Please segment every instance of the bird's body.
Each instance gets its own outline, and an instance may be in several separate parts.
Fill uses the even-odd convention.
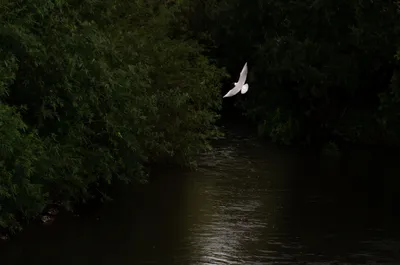
[[[248,90],[249,86],[250,85],[247,84],[243,85],[241,90],[241,94],[245,94]]]
[[[247,76],[248,71],[247,62],[246,62],[240,74],[240,76],[238,82],[234,82],[234,88],[233,88],[223,97],[231,97],[235,95],[240,91],[241,91],[241,94],[245,94],[248,91],[249,85],[245,83]]]

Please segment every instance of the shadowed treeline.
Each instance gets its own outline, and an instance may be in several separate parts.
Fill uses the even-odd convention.
[[[185,33],[187,37],[198,39],[209,48],[208,55],[222,66],[226,66],[230,73],[237,73],[244,62],[248,61],[250,90],[245,96],[232,99],[248,118],[258,125],[259,134],[271,138],[274,142],[287,143],[324,144],[332,140],[335,144],[350,143],[381,145],[399,145],[400,86],[398,81],[400,21],[399,5],[394,1],[344,1],[318,0],[296,1],[277,0],[257,1],[231,0],[207,0],[205,1],[187,1],[177,24],[181,25],[176,32]]]
[[[3,1],[0,5],[0,159],[0,227],[15,229],[19,228],[19,220],[33,218],[52,202],[60,203],[68,208],[72,203],[84,201],[94,196],[103,195],[105,185],[117,179],[127,181],[145,179],[144,164],[170,159],[183,164],[189,163],[191,155],[204,148],[208,148],[207,139],[216,132],[213,126],[221,100],[219,96],[220,79],[225,73],[209,63],[207,58],[201,55],[202,49],[195,40],[184,40],[179,37],[172,37],[170,23],[173,18],[174,10],[157,1],[127,1],[19,0],[15,1]]]

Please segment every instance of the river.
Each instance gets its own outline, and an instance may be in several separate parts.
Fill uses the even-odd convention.
[[[271,144],[261,144],[253,137],[227,131],[227,137],[216,142],[213,151],[198,157],[198,171],[188,171],[168,169],[153,174],[153,181],[139,189],[127,187],[115,201],[85,216],[59,218],[51,226],[31,226],[14,239],[0,247],[0,265],[64,265],[84,265],[180,264],[184,265],[199,264],[364,264],[400,264],[399,201],[395,186],[399,185],[400,171],[399,157],[379,155],[361,151],[339,157],[322,156],[314,153],[278,147]]]

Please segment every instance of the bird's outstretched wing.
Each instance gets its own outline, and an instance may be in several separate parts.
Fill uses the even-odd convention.
[[[224,99],[226,97],[231,97],[235,95],[241,90],[242,86],[241,86],[238,84],[236,84],[235,87],[228,91],[228,93],[224,95]]]
[[[239,81],[236,83],[241,84],[242,87],[245,83],[247,77],[248,71],[247,62],[246,62],[240,74]]]

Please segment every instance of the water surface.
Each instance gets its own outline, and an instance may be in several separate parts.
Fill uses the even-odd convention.
[[[199,169],[195,172],[176,170],[161,170],[153,175],[154,181],[138,190],[133,188],[122,191],[118,200],[92,215],[72,218],[59,218],[53,225],[44,227],[31,227],[6,245],[0,247],[0,264],[20,265],[73,264],[120,265],[131,264],[302,264],[400,264],[400,251],[398,207],[398,196],[395,192],[400,170],[399,157],[376,155],[361,152],[335,158],[324,157],[308,152],[279,148],[273,145],[266,145],[233,133],[228,133],[225,140],[217,142],[213,151],[198,158]]]

